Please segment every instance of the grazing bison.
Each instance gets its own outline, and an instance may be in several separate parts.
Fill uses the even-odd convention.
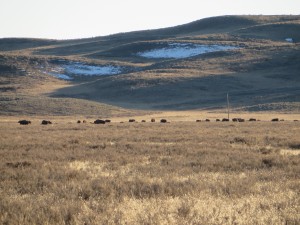
[[[78,124],[82,122],[80,121],[79,119],[77,122]]]
[[[233,118],[232,121],[235,122],[245,122],[245,120],[241,118]]]
[[[220,119],[216,119],[216,122],[220,122]]]
[[[201,120],[196,120],[196,122],[201,122]]]
[[[294,120],[294,122],[298,122],[298,120]]]
[[[167,120],[165,119],[161,119],[160,122],[163,123],[167,123]]]
[[[143,123],[144,123],[147,121],[145,120],[140,121]]]
[[[248,120],[253,122],[254,121],[258,121],[254,118],[251,118]]]
[[[210,120],[208,119],[204,120],[207,122],[210,122]]]
[[[155,119],[153,118],[152,117],[151,122],[155,122]]]
[[[136,121],[134,120],[136,119],[129,119],[129,123],[130,121],[131,123]]]
[[[98,119],[94,121],[94,124],[105,124],[105,120],[102,120]]]
[[[225,118],[224,119],[223,117],[222,122],[229,122],[229,119]]]
[[[87,123],[87,121],[85,120],[83,120],[83,123]]]
[[[31,124],[31,121],[27,120],[20,120],[17,122],[21,125],[27,125]]]
[[[47,120],[44,120],[40,123],[43,125],[45,125],[52,124],[52,122]]]
[[[108,119],[105,120],[106,123],[110,123],[112,121]]]
[[[278,118],[274,118],[270,121],[274,122],[278,122],[280,120]]]

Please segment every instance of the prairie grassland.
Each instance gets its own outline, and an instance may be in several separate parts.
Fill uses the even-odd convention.
[[[300,198],[300,129],[299,122],[286,121],[274,123],[270,122],[221,123],[172,122],[166,124],[154,123],[112,123],[103,125],[67,123],[67,121],[42,127],[36,118],[30,126],[20,126],[14,120],[0,120],[0,224],[177,224],[300,224]]]

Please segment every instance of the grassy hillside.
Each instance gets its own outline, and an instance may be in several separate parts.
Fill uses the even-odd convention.
[[[267,105],[272,105],[272,110],[285,111],[287,104],[290,111],[297,112],[300,108],[300,80],[299,75],[300,67],[299,40],[300,16],[225,16],[209,18],[170,28],[122,33],[108,36],[75,40],[58,41],[54,40],[26,39],[0,39],[0,79],[2,114],[15,114],[23,111],[30,114],[36,112],[58,114],[62,113],[67,115],[81,113],[92,114],[96,113],[89,104],[95,105],[99,103],[131,109],[164,110],[209,109],[223,108],[226,103],[226,94],[229,93],[232,108],[257,109],[268,109]],[[152,50],[158,48],[165,48],[173,43],[200,45],[223,45],[235,47],[233,50],[207,53],[187,58],[147,58],[139,56],[138,53]],[[57,68],[65,63],[70,64],[80,62],[91,66],[108,65],[120,66],[123,70],[120,74],[112,76],[75,76],[73,80],[65,81],[51,76],[45,68]],[[43,99],[44,105],[52,107],[38,107],[39,99]],[[293,43],[287,42],[285,38],[293,38]]]

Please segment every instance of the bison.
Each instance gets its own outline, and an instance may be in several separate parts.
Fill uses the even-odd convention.
[[[210,119],[207,119],[204,121],[209,122],[210,122]]]
[[[251,122],[258,121],[254,118],[250,118],[249,121],[253,121]]]
[[[105,121],[106,123],[110,123],[112,121],[110,119],[106,119]]]
[[[27,125],[31,124],[31,121],[27,120],[20,120],[17,122],[21,125]]]
[[[105,124],[105,120],[102,120],[98,119],[94,121],[94,124]]]
[[[45,125],[52,124],[52,122],[48,120],[43,120],[41,123],[41,125]]]
[[[151,122],[155,122],[155,119],[153,118],[152,117]]]
[[[216,119],[216,122],[220,122],[220,119]]]
[[[229,119],[225,118],[224,119],[223,117],[222,122],[229,122]]]
[[[81,122],[81,120],[78,120],[77,123],[80,124]]]
[[[196,120],[196,122],[201,122],[201,120]]]
[[[135,122],[135,119],[129,119],[129,121],[130,123]]]
[[[160,122],[163,123],[167,123],[167,120],[165,119],[161,119]]]
[[[274,118],[270,121],[274,122],[278,122],[279,120],[279,118]]]

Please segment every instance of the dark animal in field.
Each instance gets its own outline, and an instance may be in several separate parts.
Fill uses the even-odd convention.
[[[78,124],[82,122],[80,121],[79,119],[77,122]]]
[[[27,120],[21,120],[17,122],[21,125],[27,125],[31,124],[31,121]]]
[[[165,119],[161,119],[160,122],[163,123],[167,123],[167,120]]]
[[[210,122],[210,120],[208,119],[204,120],[207,122]]]
[[[147,120],[142,120],[141,122],[145,123],[146,121]]]
[[[40,123],[43,125],[45,125],[52,124],[52,122],[47,120],[44,120]]]
[[[105,120],[106,123],[110,123],[112,121],[108,119]]]
[[[220,119],[216,119],[216,122],[220,122]]]
[[[282,119],[279,121],[284,121],[284,119]]]
[[[298,120],[294,120],[294,122],[298,122]]]
[[[155,119],[153,118],[152,117],[151,122],[155,122]]]
[[[134,120],[136,119],[129,119],[129,123],[130,121],[131,123],[136,121]]]
[[[85,120],[83,120],[83,123],[87,123],[87,121]]]
[[[225,118],[224,119],[223,117],[222,122],[229,122],[229,119]]]
[[[105,124],[105,120],[102,120],[98,119],[94,121],[94,124]]]
[[[251,118],[248,120],[253,122],[254,121],[258,121],[254,118]]]
[[[201,122],[201,120],[196,120],[196,122]]]
[[[278,118],[274,118],[270,121],[274,122],[278,122],[280,120]]]
[[[241,118],[233,118],[232,121],[235,122],[245,122],[245,120]]]

